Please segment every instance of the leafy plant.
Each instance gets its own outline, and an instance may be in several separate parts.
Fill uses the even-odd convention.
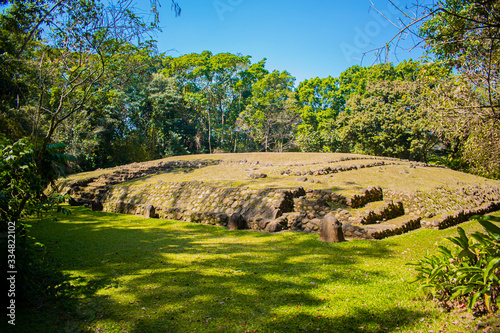
[[[28,140],[19,140],[13,143],[0,136],[0,249],[1,253],[7,253],[7,231],[13,224],[15,235],[15,267],[18,272],[18,295],[21,300],[25,294],[38,294],[31,291],[46,289],[48,294],[54,294],[52,290],[60,284],[48,279],[49,273],[43,266],[43,260],[38,260],[33,253],[40,244],[27,234],[30,226],[27,222],[27,218],[35,215],[41,218],[47,213],[60,212],[67,212],[60,204],[67,198],[58,194],[48,196],[43,192],[51,182],[55,181],[59,175],[64,175],[63,168],[66,163],[72,160],[72,156],[61,153],[65,146],[61,144],[54,144],[46,146],[44,150],[38,149]],[[6,254],[0,262],[0,268],[2,272],[3,290],[6,280],[8,257]],[[36,156],[40,156],[38,167],[36,160]],[[50,280],[47,284],[44,280]]]
[[[439,246],[439,254],[426,256],[422,259],[407,264],[416,266],[417,276],[410,282],[418,282],[426,293],[443,302],[455,301],[462,302],[467,301],[469,309],[484,310],[488,312],[494,312],[498,309],[497,298],[500,292],[499,280],[500,274],[500,228],[492,222],[500,222],[500,218],[491,216],[475,216],[471,219],[476,219],[483,227],[487,233],[476,232],[468,237],[463,229],[458,227],[458,236],[446,238],[456,246],[455,252],[443,246]]]
[[[14,143],[0,138],[0,230],[7,230],[7,222],[16,222],[17,229],[23,229],[23,223],[17,223],[28,215],[39,214],[51,210],[59,203],[65,199],[58,194],[48,197],[44,194],[44,190],[60,176],[65,176],[63,169],[67,162],[74,160],[73,156],[60,153],[64,148],[64,144],[56,144],[48,145],[43,152],[38,151],[28,140],[20,140]],[[36,164],[36,155],[43,157],[39,161],[40,166]]]

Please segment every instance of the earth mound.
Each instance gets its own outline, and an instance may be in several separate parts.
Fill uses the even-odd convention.
[[[471,216],[500,209],[500,182],[450,170],[444,167],[398,159],[351,154],[307,153],[246,153],[179,156],[74,175],[60,182],[61,193],[71,195],[70,205],[88,205],[92,209],[201,223],[250,229],[259,231],[274,232],[286,230],[314,233],[319,233],[322,220],[327,215],[331,215],[341,222],[344,235],[351,238],[380,239],[422,227],[427,228],[442,229],[465,221]],[[237,223],[231,220],[236,213],[238,217]]]

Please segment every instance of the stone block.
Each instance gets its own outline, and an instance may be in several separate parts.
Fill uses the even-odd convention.
[[[246,222],[246,221],[242,215],[238,213],[234,213],[229,217],[228,228],[230,230],[238,230],[245,229],[247,225]]]
[[[320,237],[320,241],[329,242],[341,242],[345,241],[344,234],[343,235],[342,225],[336,218],[331,215],[326,215],[323,219],[321,225]]]
[[[271,232],[277,232],[282,230],[282,226],[275,220],[269,223],[266,228],[266,231]]]
[[[144,217],[147,218],[155,218],[156,216],[156,211],[154,206],[150,204],[148,206],[147,204],[144,210]]]
[[[99,199],[97,199],[91,202],[91,207],[92,211],[101,211],[103,210],[103,206]]]

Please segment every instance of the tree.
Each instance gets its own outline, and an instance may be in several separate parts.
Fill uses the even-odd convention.
[[[15,0],[0,2],[8,6],[0,15],[0,64],[1,68],[0,81],[0,154],[0,232],[4,234],[14,225],[15,230],[16,248],[10,251],[16,254],[15,267],[10,266],[9,270],[17,270],[20,278],[16,294],[25,289],[25,283],[38,284],[35,270],[31,267],[26,234],[27,225],[23,219],[32,213],[38,213],[50,208],[54,201],[43,192],[57,177],[64,174],[61,166],[70,160],[70,156],[60,153],[64,145],[54,141],[58,129],[73,117],[74,123],[88,118],[84,115],[92,110],[91,103],[115,86],[126,80],[138,67],[124,71],[123,60],[127,61],[133,57],[137,50],[152,50],[152,41],[142,39],[158,29],[158,16],[151,22],[146,22],[135,14],[132,2],[125,0],[110,1],[108,7],[95,0]],[[3,273],[2,280],[6,282],[7,256],[0,262]],[[153,13],[157,14],[158,0],[152,0]],[[177,3],[172,2],[176,14],[181,14]],[[29,135],[29,140],[21,138]],[[5,137],[18,141],[13,142]]]
[[[235,107],[241,104],[242,75],[250,66],[250,56],[244,56],[222,53],[214,55],[210,51],[205,51],[200,54],[191,54],[175,58],[168,58],[165,62],[165,67],[162,71],[165,75],[175,77],[179,80],[184,92],[184,98],[189,106],[197,116],[200,121],[198,127],[197,139],[198,143],[198,150],[201,152],[205,135],[208,143],[208,150],[210,154],[215,149],[229,150],[234,132],[234,126],[238,113]]]
[[[297,98],[299,102],[301,118],[296,128],[297,143],[302,151],[327,151],[350,152],[423,160],[427,160],[429,152],[436,142],[437,138],[430,130],[428,122],[422,116],[426,113],[419,107],[424,99],[422,86],[420,82],[421,72],[432,73],[430,66],[412,61],[405,61],[396,66],[389,63],[374,65],[369,67],[353,66],[342,72],[338,78],[315,79],[303,81],[297,89]]]
[[[119,0],[107,6],[93,0],[47,1],[31,0],[29,1],[6,1],[10,5],[1,16],[2,57],[0,65],[5,65],[9,70],[4,76],[8,94],[2,96],[1,110],[3,118],[10,118],[9,114],[25,115],[17,118],[29,124],[29,133],[35,154],[33,160],[35,164],[38,178],[46,178],[44,166],[48,146],[52,144],[57,128],[72,116],[88,111],[90,103],[94,97],[110,88],[109,82],[117,84],[127,78],[133,70],[129,68],[125,73],[121,71],[124,67],[119,65],[127,54],[131,58],[137,50],[151,47],[151,43],[140,40],[145,36],[158,28],[158,17],[152,22],[145,22],[134,13],[131,1]],[[12,127],[7,126],[6,130],[10,137],[26,135],[28,126],[16,133],[12,131]],[[21,199],[19,208],[22,212],[24,203],[30,198]],[[176,3],[172,2],[177,14],[181,13]],[[155,0],[152,4],[153,11],[157,13]]]
[[[425,38],[429,51],[436,55],[437,59],[450,68],[454,68],[461,76],[452,82],[441,80],[432,93],[440,102],[434,113],[439,116],[442,128],[446,130],[446,136],[451,140],[458,140],[462,143],[461,150],[464,158],[470,163],[472,171],[490,177],[500,177],[500,69],[498,65],[500,58],[500,4],[496,1],[474,0],[476,1],[448,1],[438,7],[435,15],[424,23],[420,29],[421,34]]]
[[[249,103],[244,111],[240,114],[240,123],[242,127],[248,131],[253,138],[261,144],[266,152],[270,150],[282,152],[291,146],[293,135],[293,127],[296,123],[297,119],[296,102],[293,92],[293,86],[295,79],[288,72],[284,71],[280,72],[276,70],[271,73],[266,75],[255,83],[252,88],[252,96]]]
[[[122,61],[124,53],[132,56],[137,47],[133,47],[131,43],[136,43],[139,48],[150,47],[151,43],[140,39],[158,28],[158,16],[151,22],[145,22],[135,14],[131,2],[123,0],[118,0],[108,6],[92,0],[84,1],[75,0],[65,1],[7,1],[10,5],[2,16],[2,64],[18,69],[15,75],[11,74],[7,81],[10,92],[17,93],[11,98],[2,98],[2,113],[27,113],[30,121],[30,137],[40,152],[49,144],[57,128],[73,114],[85,111],[94,95],[103,92],[103,80],[117,83],[129,74],[117,71],[116,61]],[[18,83],[22,81],[30,83],[32,87],[29,91]],[[158,2],[154,0],[151,5],[156,15]],[[180,14],[180,9],[176,3],[172,2],[176,14]]]
[[[403,38],[408,35],[419,38],[418,45],[424,45],[428,53],[441,65],[453,70],[457,73],[457,77],[452,79],[447,75],[437,80],[433,77],[428,94],[433,97],[427,107],[432,118],[438,120],[436,128],[449,141],[459,142],[458,146],[461,155],[470,166],[473,172],[490,177],[500,177],[500,112],[499,93],[500,71],[498,67],[500,56],[500,4],[494,0],[444,0],[427,5],[419,2],[415,5],[405,9],[398,7],[402,14],[398,34],[382,48],[378,49],[379,55],[390,49],[396,49]]]
[[[297,100],[300,107],[298,111],[301,117],[300,122],[297,126],[296,131],[297,144],[302,151],[334,151],[336,147],[335,139],[332,136],[331,128],[333,128],[339,114],[345,103],[344,96],[340,93],[339,86],[339,80],[330,76],[324,79],[316,78],[304,81],[300,83],[296,91]]]
[[[155,157],[165,157],[175,155],[180,155],[188,153],[186,148],[187,144],[185,141],[185,122],[183,119],[184,103],[181,91],[177,81],[173,78],[168,78],[162,74],[155,73],[147,88],[148,96],[148,104],[151,110],[148,125],[148,134],[150,138],[152,148],[155,152]]]
[[[382,156],[386,156],[427,162],[429,152],[437,142],[437,138],[429,128],[428,122],[418,105],[422,99],[418,83],[414,81],[377,81],[368,83],[363,94],[353,94],[346,103],[346,111],[340,115],[339,121],[343,126],[338,129],[339,140],[342,144],[343,150],[355,153]]]

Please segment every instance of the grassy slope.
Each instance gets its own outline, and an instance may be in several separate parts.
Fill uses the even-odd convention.
[[[327,166],[334,167],[341,165],[357,165],[370,163],[374,160],[363,160],[326,163],[348,156],[364,157],[364,155],[329,153],[244,153],[242,154],[219,154],[178,156],[150,162],[187,160],[194,161],[220,160],[225,161],[240,161],[245,160],[250,163],[260,162],[260,165],[237,164],[224,164],[206,167],[185,172],[181,170],[146,177],[129,182],[123,183],[116,186],[140,186],[157,183],[159,181],[170,182],[191,181],[196,180],[215,186],[226,186],[237,187],[248,186],[252,188],[295,188],[300,186],[312,189],[332,189],[344,194],[358,193],[361,188],[373,185],[379,185],[386,189],[393,189],[401,192],[430,191],[436,187],[444,185],[449,188],[455,188],[474,184],[500,186],[500,182],[446,169],[434,168],[409,168],[409,162],[403,165],[378,167],[356,170],[329,175],[308,177],[317,180],[321,180],[321,184],[306,183],[297,181],[295,176],[280,176],[279,171],[290,169],[294,171],[317,170]],[[111,168],[73,175],[68,180],[78,179],[112,172]],[[269,177],[262,179],[251,179],[245,175],[252,173],[265,173]],[[293,164],[307,164],[303,166],[297,166]],[[263,164],[271,164],[274,166],[263,166]]]
[[[223,228],[116,214],[93,212],[80,207],[71,209],[72,215],[59,217],[59,221],[46,221],[34,224],[33,233],[50,251],[49,256],[59,264],[61,269],[72,276],[74,284],[89,287],[76,312],[81,324],[94,332],[295,332],[302,330],[336,332],[421,331],[470,332],[474,325],[464,313],[442,313],[432,302],[420,299],[416,287],[405,282],[412,274],[411,268],[404,264],[426,254],[427,249],[435,250],[437,244],[449,243],[442,238],[456,233],[456,228],[440,231],[422,230],[380,241],[352,241],[336,244],[319,242],[316,235],[293,233],[265,234],[246,231],[229,232]],[[55,323],[71,330],[76,323],[64,322],[65,314],[52,311],[52,320],[35,313],[24,314],[18,321],[26,331],[53,332]],[[479,229],[476,222],[461,224],[469,232]]]

